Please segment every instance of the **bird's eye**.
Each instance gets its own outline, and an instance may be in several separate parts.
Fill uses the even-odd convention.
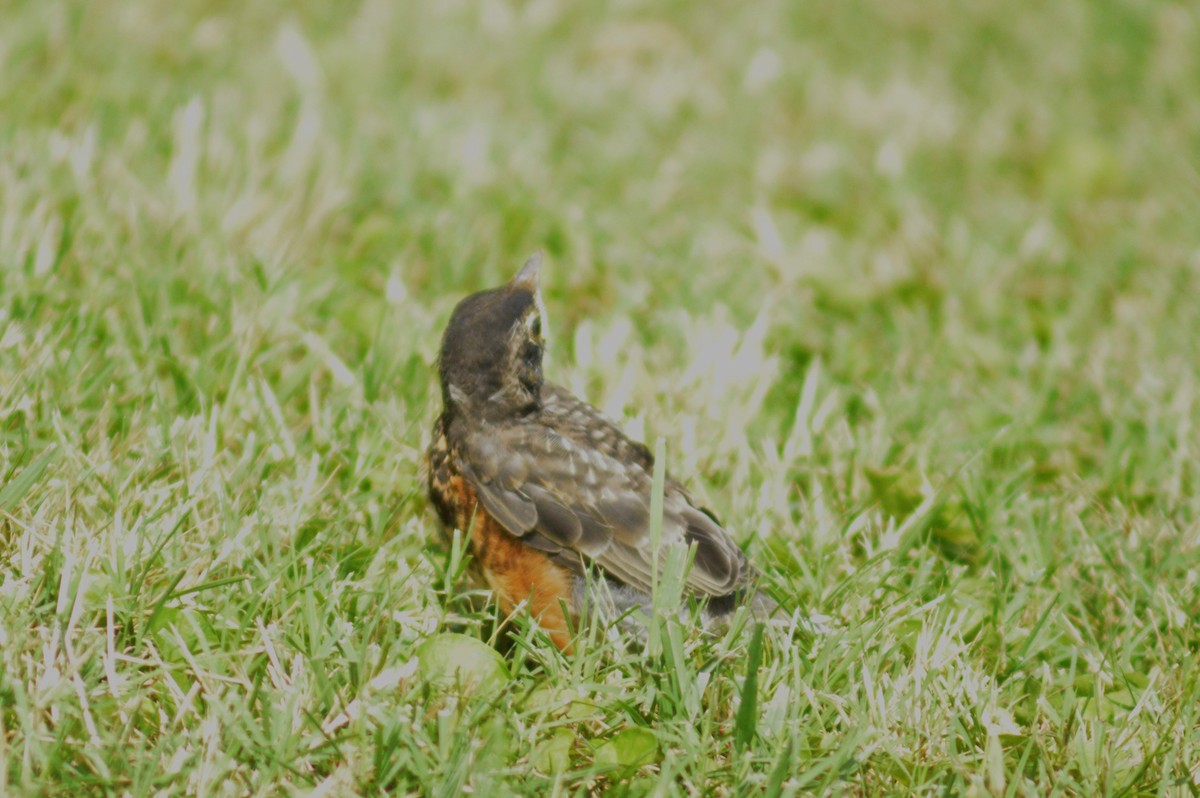
[[[540,337],[542,333],[542,326],[540,316],[535,316],[532,321],[530,327],[533,336]]]

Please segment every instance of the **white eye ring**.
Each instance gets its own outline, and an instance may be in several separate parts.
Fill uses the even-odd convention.
[[[545,326],[542,317],[542,313],[535,311],[527,316],[524,321],[527,333],[535,340],[540,341],[545,341]]]
[[[544,341],[548,340],[548,329],[549,325],[546,321],[546,310],[540,290],[534,291],[534,296],[535,312],[531,315],[540,321],[540,327],[539,336]]]

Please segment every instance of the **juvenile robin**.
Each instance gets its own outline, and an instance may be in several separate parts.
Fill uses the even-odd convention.
[[[436,422],[427,456],[429,495],[445,529],[462,530],[477,568],[506,614],[525,601],[532,616],[562,651],[572,649],[567,614],[577,617],[585,606],[611,607],[622,613],[633,607],[650,608],[653,576],[670,547],[694,547],[694,563],[686,575],[685,593],[704,602],[704,619],[720,619],[748,599],[760,610],[775,606],[766,596],[754,596],[755,570],[713,514],[695,504],[679,483],[666,479],[658,561],[651,540],[651,500],[654,460],[646,446],[631,440],[594,408],[543,377],[542,303],[539,290],[540,252],[504,286],[468,296],[457,305],[443,335],[439,363],[443,409]]]

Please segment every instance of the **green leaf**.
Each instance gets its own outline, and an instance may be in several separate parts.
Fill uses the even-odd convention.
[[[416,651],[420,673],[425,680],[444,689],[460,686],[467,690],[492,691],[502,688],[510,678],[503,657],[494,649],[477,639],[463,634],[453,633],[444,633],[430,637],[419,645]]]
[[[596,764],[627,770],[631,770],[656,761],[659,753],[657,739],[651,729],[636,727],[623,730],[614,735],[603,743],[595,750],[594,759]]]
[[[549,737],[538,746],[533,755],[531,763],[535,769],[543,773],[552,774],[561,772],[569,768],[571,751],[576,735],[573,731],[567,728],[556,728]]]
[[[925,498],[921,489],[921,480],[917,475],[898,466],[878,467],[865,466],[864,472],[875,498],[886,513],[900,519],[906,517],[919,507]]]

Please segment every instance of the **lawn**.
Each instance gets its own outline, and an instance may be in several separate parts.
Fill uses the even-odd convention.
[[[1194,5],[1125,0],[737,3],[531,0],[336,3],[7,2],[0,25],[0,796],[739,795],[1186,795],[1200,793],[1200,17]],[[462,295],[501,283],[539,247],[550,338],[547,375],[587,398],[652,446],[738,537],[791,615],[762,632],[742,613],[727,632],[698,632],[689,611],[655,618],[645,647],[596,624],[584,625],[574,657],[564,657],[522,614],[506,620],[466,578],[462,551],[443,545],[421,484],[421,457],[439,402],[434,365],[442,327]],[[425,641],[460,632],[504,650],[503,674],[474,687]]]

